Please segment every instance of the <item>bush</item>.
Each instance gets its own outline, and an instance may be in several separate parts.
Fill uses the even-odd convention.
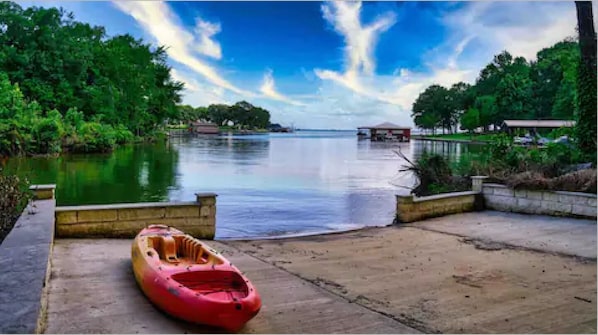
[[[135,138],[134,134],[130,131],[124,126],[124,125],[120,124],[114,128],[115,136],[115,140],[117,144],[122,144],[132,142]]]
[[[547,138],[552,139],[556,139],[563,136],[568,136],[570,139],[574,137],[574,128],[568,127],[562,127],[553,130],[546,135]]]
[[[597,194],[597,175],[595,169],[587,169],[564,174],[564,175],[552,178],[547,178],[541,173],[529,171],[512,175],[506,181],[506,185],[513,189],[544,190],[580,192]]]
[[[0,172],[0,244],[12,228],[17,219],[31,197],[28,188],[28,184],[27,180],[21,180],[16,176],[5,176]]]
[[[6,75],[0,72],[0,156],[11,156],[25,154],[53,154],[61,152],[64,147],[76,152],[104,152],[112,150],[115,145],[133,141],[135,136],[123,125],[118,125],[114,128],[101,122],[101,115],[95,115],[91,121],[86,122],[83,113],[75,108],[69,108],[63,118],[60,112],[54,109],[43,116],[41,105],[34,101],[26,102],[18,86],[10,83]]]
[[[32,148],[36,153],[48,154],[59,153],[61,150],[61,140],[64,135],[64,129],[61,115],[58,111],[53,110],[44,118],[39,119],[34,125],[32,130],[32,134],[34,141]]]
[[[108,152],[112,150],[116,144],[116,138],[114,129],[111,126],[102,124],[97,122],[84,122],[78,131],[77,141],[73,145],[73,150],[76,152],[82,152],[86,153],[93,152]]]
[[[489,155],[482,153],[468,153],[461,154],[458,159],[454,160],[451,164],[451,168],[454,174],[460,176],[485,175],[489,174]]]
[[[449,161],[443,156],[435,154],[430,154],[424,151],[420,157],[414,162],[405,157],[400,151],[395,152],[408,163],[401,168],[400,172],[404,172],[408,171],[413,173],[418,179],[418,185],[412,189],[411,193],[420,196],[424,196],[441,193],[461,191],[469,190],[470,184],[468,178],[457,177],[453,176]]]

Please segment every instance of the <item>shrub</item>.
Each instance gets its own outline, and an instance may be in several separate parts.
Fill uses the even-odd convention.
[[[566,127],[562,127],[553,130],[546,135],[547,138],[552,139],[556,139],[562,136],[568,136],[570,139],[574,137],[574,128]]]
[[[15,176],[5,176],[0,172],[0,243],[4,240],[5,236],[9,233],[30,198],[30,194],[28,190],[28,184],[27,180],[22,180]]]
[[[597,175],[595,169],[586,169],[565,174],[564,175],[552,178],[546,178],[542,173],[529,171],[512,175],[506,181],[506,185],[513,189],[546,190],[562,191],[581,192],[597,194]]]
[[[64,134],[64,129],[61,115],[58,111],[54,110],[49,112],[47,116],[38,120],[34,125],[32,131],[34,141],[32,149],[37,153],[59,153],[61,150],[61,140]]]
[[[481,153],[468,153],[461,154],[458,159],[457,159],[451,163],[451,168],[454,174],[460,176],[464,176],[481,175],[488,174],[489,169],[488,167],[489,163],[489,159],[487,154]]]
[[[73,150],[77,152],[83,152],[87,153],[92,152],[107,152],[112,150],[116,144],[115,131],[111,126],[102,124],[97,122],[84,122],[78,131],[77,142],[73,144]]]
[[[568,173],[563,175],[549,180],[549,189],[553,190],[557,190],[577,192],[583,192],[595,194],[597,193],[597,173],[596,169],[587,169]]]
[[[430,154],[424,151],[420,157],[414,162],[405,157],[399,150],[395,152],[408,163],[401,168],[400,172],[412,172],[418,180],[418,185],[410,192],[418,196],[423,196],[447,192],[462,191],[469,189],[469,183],[468,178],[462,178],[453,176],[449,162],[445,157],[437,154]]]
[[[128,143],[133,141],[135,137],[133,133],[127,129],[124,125],[120,124],[114,128],[115,136],[115,140],[117,144],[121,144]]]

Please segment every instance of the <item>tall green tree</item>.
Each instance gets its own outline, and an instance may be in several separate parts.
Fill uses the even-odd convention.
[[[483,127],[486,132],[488,130],[490,125],[498,123],[499,118],[498,113],[498,108],[496,104],[496,99],[494,95],[485,95],[476,98],[474,105],[475,109],[478,110],[479,116],[479,123],[481,127]]]
[[[103,27],[93,27],[88,24],[75,21],[74,15],[61,9],[33,7],[24,9],[14,2],[0,2],[0,71],[6,73],[10,82],[18,84],[27,100],[38,102],[44,112],[56,109],[63,115],[72,107],[82,111],[88,120],[94,119],[115,126],[121,124],[140,135],[150,132],[160,125],[165,119],[175,116],[183,87],[182,83],[172,80],[170,69],[166,63],[167,56],[164,47],[155,47],[129,35],[120,35],[108,38]]]
[[[449,97],[452,111],[451,112],[451,125],[454,125],[456,127],[460,120],[461,116],[473,105],[474,101],[473,91],[471,85],[463,82],[460,82],[453,85],[449,90]],[[455,131],[457,130],[455,127]]]
[[[461,127],[464,129],[468,130],[469,133],[471,133],[477,128],[480,126],[480,115],[479,111],[475,108],[470,108],[465,113],[461,115],[460,119]]]
[[[597,101],[596,83],[597,77],[597,59],[596,55],[597,49],[596,33],[594,27],[592,8],[592,3],[589,1],[575,1],[578,23],[579,39],[579,43],[581,58],[578,77],[578,113],[576,129],[576,135],[579,147],[586,156],[595,164],[596,160],[597,123]]]
[[[453,107],[450,96],[449,90],[442,86],[438,85],[432,85],[420,94],[414,103],[412,109],[412,116],[416,125],[425,129],[430,129],[434,132],[437,127],[441,127],[444,133],[446,129],[450,130],[452,125],[454,124]],[[437,121],[433,124],[431,124],[432,121]],[[429,114],[433,116],[424,116]]]
[[[571,39],[567,39],[548,48],[543,49],[537,53],[537,60],[531,64],[531,74],[533,90],[533,102],[535,106],[534,118],[541,119],[546,119],[550,118],[559,119],[572,119],[576,108],[576,93],[577,67],[579,63],[579,47],[577,42]]]

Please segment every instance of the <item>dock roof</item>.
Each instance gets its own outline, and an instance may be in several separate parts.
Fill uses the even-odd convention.
[[[406,127],[394,124],[395,123],[385,122],[374,126],[367,126],[359,127],[358,129],[404,129],[410,129],[410,127]]]
[[[572,127],[575,125],[575,121],[567,120],[504,120],[504,124],[508,127],[536,128],[553,128],[568,127]]]

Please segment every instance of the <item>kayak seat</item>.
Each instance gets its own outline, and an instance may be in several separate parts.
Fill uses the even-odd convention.
[[[171,236],[162,236],[160,245],[161,251],[160,249],[160,254],[162,258],[169,262],[174,263],[178,263],[176,243],[175,239]]]
[[[199,264],[204,264],[208,263],[209,258],[209,254],[207,254],[200,243],[196,240],[188,236],[184,236],[186,237],[182,240],[182,255],[187,258],[194,263]]]

